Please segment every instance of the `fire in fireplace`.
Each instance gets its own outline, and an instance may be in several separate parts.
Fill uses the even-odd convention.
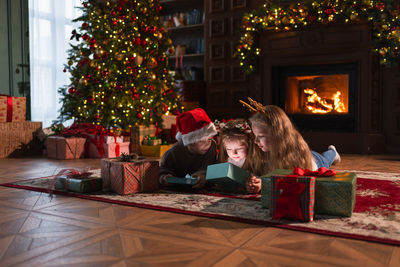
[[[327,65],[293,66],[273,68],[273,74],[276,79],[273,82],[273,96],[274,102],[283,108],[289,115],[298,127],[303,130],[325,130],[348,131],[354,131],[356,126],[356,116],[355,116],[357,101],[355,96],[357,89],[357,64],[331,64]]]
[[[348,101],[349,79],[349,74],[333,74],[331,75],[296,76],[287,76],[286,87],[285,109],[288,113],[319,114],[348,114]]]

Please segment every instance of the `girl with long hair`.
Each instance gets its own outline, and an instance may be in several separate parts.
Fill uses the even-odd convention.
[[[282,109],[274,105],[263,106],[255,101],[249,98],[250,102],[256,109],[246,103],[245,104],[255,112],[249,119],[253,133],[255,137],[254,142],[263,153],[262,159],[263,163],[258,166],[253,166],[255,173],[262,173],[264,175],[273,170],[278,169],[291,169],[298,167],[312,170],[316,170],[321,167],[329,168],[333,164],[340,162],[340,156],[333,145],[329,146],[327,151],[321,154],[311,150],[301,135],[294,126],[290,119]],[[249,187],[258,192],[261,187],[261,182],[259,178],[253,177],[249,181]]]

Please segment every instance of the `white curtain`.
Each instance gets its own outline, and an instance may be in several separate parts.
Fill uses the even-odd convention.
[[[30,61],[31,97],[31,121],[42,121],[44,128],[50,126],[53,120],[57,119],[61,105],[59,102],[60,96],[58,93],[58,89],[63,86],[69,84],[69,72],[63,73],[64,65],[67,61],[67,51],[70,47],[69,43],[71,35],[71,31],[79,26],[78,22],[73,24],[72,20],[78,17],[81,11],[75,7],[81,6],[81,0],[29,0]]]

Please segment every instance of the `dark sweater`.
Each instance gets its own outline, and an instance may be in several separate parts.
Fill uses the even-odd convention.
[[[186,174],[192,174],[199,171],[206,171],[208,165],[217,163],[217,155],[216,146],[214,142],[205,155],[193,154],[180,142],[177,142],[167,151],[164,154],[161,160],[159,172],[160,177],[166,175],[171,175],[175,177],[185,177]]]

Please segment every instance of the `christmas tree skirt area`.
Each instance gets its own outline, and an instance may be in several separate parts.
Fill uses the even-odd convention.
[[[112,193],[103,193],[81,194],[59,191],[53,191],[53,193],[92,200],[131,206],[193,215],[237,221],[253,224],[262,225],[309,232],[326,235],[336,236],[382,243],[400,245],[400,173],[366,172],[345,170],[358,173],[356,203],[353,215],[351,218],[315,215],[314,221],[307,223],[303,222],[282,220],[278,222],[271,220],[267,209],[262,208],[259,195],[230,195],[218,193],[206,192],[189,193],[166,191],[161,191],[154,193],[140,193],[124,196],[117,195]],[[48,193],[53,177],[44,177],[33,179],[2,184],[4,186]]]

